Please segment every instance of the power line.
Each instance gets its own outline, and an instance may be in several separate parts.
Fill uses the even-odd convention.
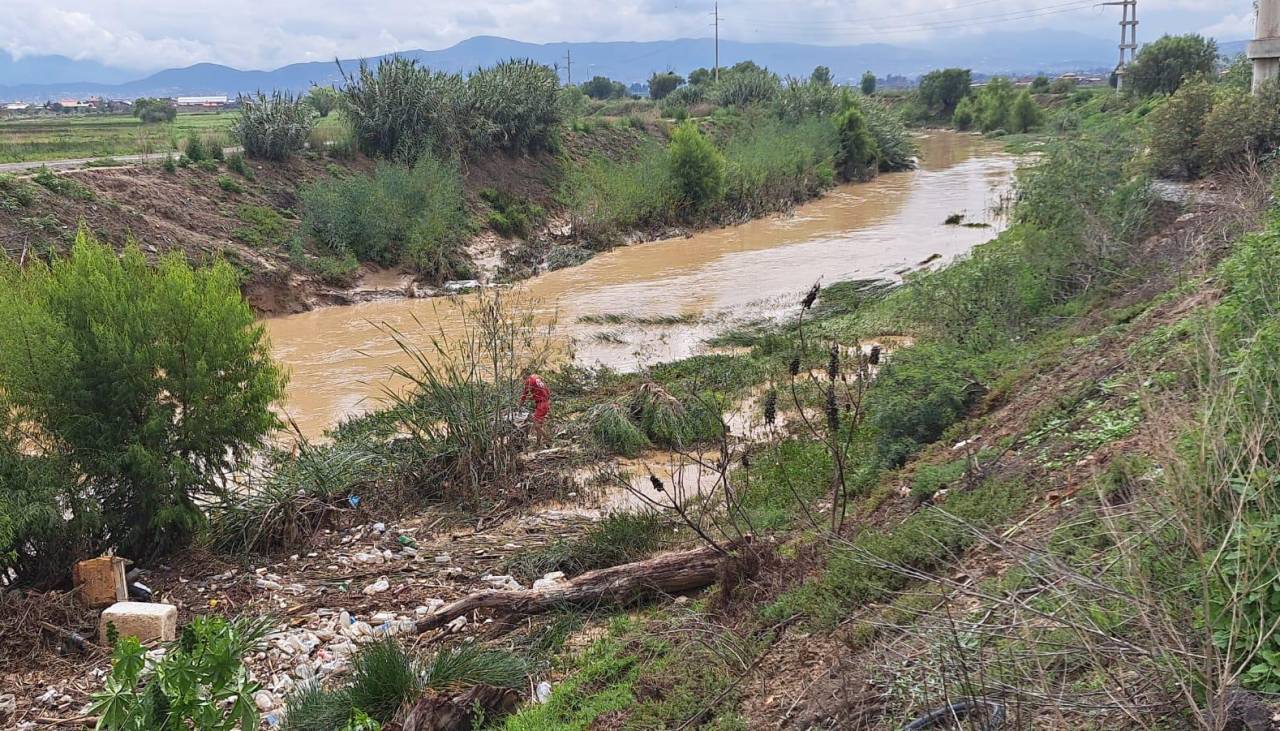
[[[719,60],[719,25],[721,18],[718,12],[718,1],[715,2],[713,11],[715,31],[715,42],[714,80],[718,82],[720,77],[719,76],[720,65]]]

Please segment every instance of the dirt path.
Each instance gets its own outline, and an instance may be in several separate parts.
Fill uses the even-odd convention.
[[[123,164],[157,162],[162,162],[167,158],[175,156],[175,152],[169,151],[162,153],[157,153],[111,156],[101,156],[84,158],[0,163],[0,174],[20,173],[38,169],[44,167],[55,170],[68,170],[93,167],[92,163],[96,161],[113,160]],[[224,154],[231,154],[241,152],[243,148],[237,147],[224,148]]]

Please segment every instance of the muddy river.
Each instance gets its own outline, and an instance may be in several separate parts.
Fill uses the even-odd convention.
[[[993,237],[1001,225],[992,210],[1008,192],[1017,159],[980,137],[937,132],[920,140],[921,166],[915,171],[882,175],[870,183],[842,186],[790,213],[681,238],[623,247],[599,256],[578,267],[545,274],[521,284],[522,294],[537,305],[540,317],[558,322],[557,332],[570,341],[577,360],[628,369],[700,352],[705,338],[733,322],[778,314],[819,278],[827,282],[870,277],[896,278],[930,258],[934,267]],[[275,355],[291,372],[285,410],[307,436],[317,436],[345,416],[377,407],[389,381],[389,368],[408,360],[386,331],[390,327],[417,342],[461,329],[458,308],[437,300],[392,299],[324,309],[266,320]],[[987,228],[942,225],[951,213],[963,213],[967,222],[992,224]],[[667,317],[671,325],[636,324]]]

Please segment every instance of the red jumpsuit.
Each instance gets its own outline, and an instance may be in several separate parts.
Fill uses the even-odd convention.
[[[521,402],[522,406],[528,400],[534,401],[535,409],[533,415],[534,422],[539,425],[543,424],[550,411],[551,405],[550,391],[546,384],[541,377],[532,373],[525,381]]]

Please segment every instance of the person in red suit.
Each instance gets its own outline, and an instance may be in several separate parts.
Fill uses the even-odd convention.
[[[533,419],[534,431],[538,444],[542,445],[546,438],[545,423],[551,409],[551,397],[549,389],[542,377],[526,369],[523,392],[520,401],[522,407],[527,401],[532,401],[534,405]]]

